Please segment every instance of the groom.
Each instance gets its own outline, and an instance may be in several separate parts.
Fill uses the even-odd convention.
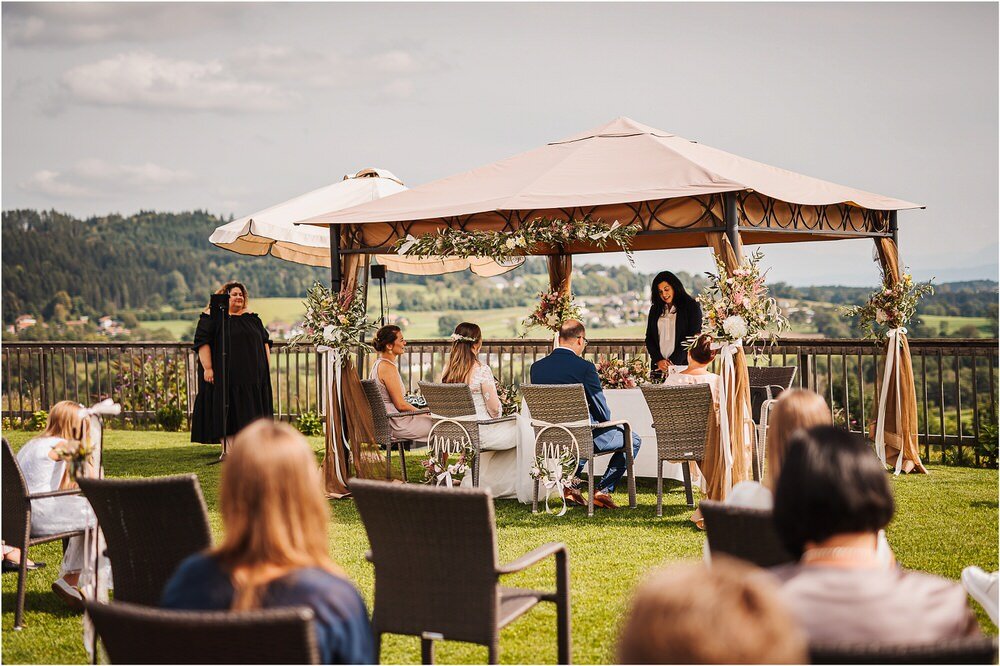
[[[600,379],[594,364],[580,357],[587,344],[584,325],[578,320],[567,320],[561,327],[559,333],[559,346],[548,356],[533,363],[530,369],[531,384],[582,384],[586,394],[591,420],[596,423],[611,421],[612,417],[603,392]],[[626,471],[626,457],[624,451],[619,451],[613,455],[603,476],[596,485],[593,499],[595,505],[607,508],[618,508],[609,493],[613,492],[617,483]],[[624,431],[619,425],[593,430],[595,450],[604,451],[623,448]],[[632,433],[633,460],[638,453],[641,442],[640,436]],[[585,504],[581,494],[574,488],[566,497],[581,504]],[[577,474],[582,472],[586,460],[581,458]]]

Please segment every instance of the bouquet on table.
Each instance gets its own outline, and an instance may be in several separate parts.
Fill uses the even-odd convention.
[[[582,316],[580,309],[573,299],[571,294],[556,290],[539,293],[539,302],[534,311],[522,322],[526,330],[536,326],[541,326],[557,333],[561,325],[569,319],[578,319]]]
[[[305,302],[304,332],[293,339],[294,343],[312,343],[318,346],[326,346],[341,353],[342,357],[359,348],[365,351],[374,351],[370,345],[362,341],[362,337],[375,328],[374,322],[368,319],[364,303],[363,290],[359,287],[348,304],[344,304],[340,298],[321,283],[317,282],[309,289]]]
[[[598,359],[596,366],[603,388],[610,389],[636,388],[640,385],[650,381],[650,371],[647,361],[642,357],[637,355],[626,361],[616,357]]]
[[[702,332],[709,334],[716,340],[733,343],[740,341],[746,344],[763,341],[773,344],[780,332],[789,329],[788,320],[782,315],[774,298],[769,297],[764,281],[766,274],[762,274],[758,266],[763,254],[758,250],[736,270],[728,272],[722,258],[716,254],[717,274],[707,273],[710,285],[697,296],[703,312]]]
[[[859,326],[864,329],[866,336],[883,340],[888,337],[889,331],[903,329],[915,314],[919,299],[934,292],[931,282],[914,283],[911,273],[902,272],[899,281],[893,286],[888,285],[884,275],[881,289],[872,293],[865,304],[845,308],[841,311],[847,316],[858,317]]]

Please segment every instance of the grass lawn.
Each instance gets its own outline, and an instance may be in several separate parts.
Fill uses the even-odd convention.
[[[500,561],[508,561],[542,543],[557,540],[568,543],[571,565],[573,646],[575,663],[612,663],[616,632],[631,590],[651,569],[665,562],[700,558],[704,536],[688,522],[689,510],[683,503],[683,488],[676,481],[667,487],[663,519],[655,518],[655,485],[641,479],[638,510],[600,511],[590,520],[579,508],[564,518],[530,514],[530,507],[507,499],[496,503]],[[904,566],[957,579],[963,566],[973,563],[989,571],[998,569],[998,478],[996,470],[931,466],[931,474],[892,478],[898,509],[887,535],[898,560]],[[49,544],[31,549],[32,557],[50,565],[28,575],[25,630],[12,632],[16,574],[3,575],[3,663],[86,663],[79,616],[65,608],[48,589],[57,574],[60,545]],[[218,507],[219,465],[209,465],[217,456],[217,447],[189,444],[187,433],[112,431],[107,434],[105,463],[107,476],[134,477],[194,473],[199,476],[217,538],[220,530]],[[556,663],[554,606],[544,603],[501,633],[501,660],[505,663]],[[331,554],[358,585],[370,606],[373,587],[372,567],[362,559],[368,542],[352,501],[332,501]],[[415,638],[386,637],[382,654],[383,663],[420,663],[419,641]],[[439,663],[486,663],[486,648],[447,642],[438,645],[437,654]],[[509,584],[548,588],[554,586],[551,564],[511,577]],[[17,449],[32,434],[15,431],[4,433]],[[998,633],[979,607],[973,602],[985,633]],[[412,456],[411,478],[417,478],[418,456]],[[322,447],[321,438],[310,438],[319,458]],[[461,585],[443,578],[442,584]]]
[[[943,326],[944,330],[949,334],[965,326],[971,325],[976,327],[982,337],[996,337],[997,331],[993,326],[990,319],[985,317],[974,317],[927,315],[920,315],[920,317],[931,330],[938,331]]]

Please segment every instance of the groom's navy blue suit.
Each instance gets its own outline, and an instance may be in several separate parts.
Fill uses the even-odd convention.
[[[559,347],[546,357],[533,363],[530,369],[531,384],[582,384],[585,390],[591,421],[597,423],[613,420],[602,389],[600,379],[594,364],[580,357],[569,348]],[[623,451],[619,451],[612,456],[607,469],[596,488],[600,491],[612,492],[626,470],[626,459]],[[605,451],[622,447],[624,440],[624,429],[618,425],[594,430],[594,446],[596,450]],[[642,439],[633,432],[633,459],[638,453]],[[581,459],[578,473],[582,472],[585,460]]]

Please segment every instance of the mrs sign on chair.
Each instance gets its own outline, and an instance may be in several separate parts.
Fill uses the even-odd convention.
[[[568,664],[571,658],[569,568],[565,544],[549,542],[504,565],[498,563],[493,502],[488,491],[477,489],[447,489],[352,479],[350,486],[372,548],[366,556],[375,568],[373,626],[378,650],[382,634],[394,633],[421,637],[423,663],[433,663],[433,640],[452,640],[487,645],[489,664],[499,663],[499,631],[543,600],[556,604],[559,664]],[[556,591],[550,592],[500,586],[500,577],[525,570],[551,556],[555,557]]]

